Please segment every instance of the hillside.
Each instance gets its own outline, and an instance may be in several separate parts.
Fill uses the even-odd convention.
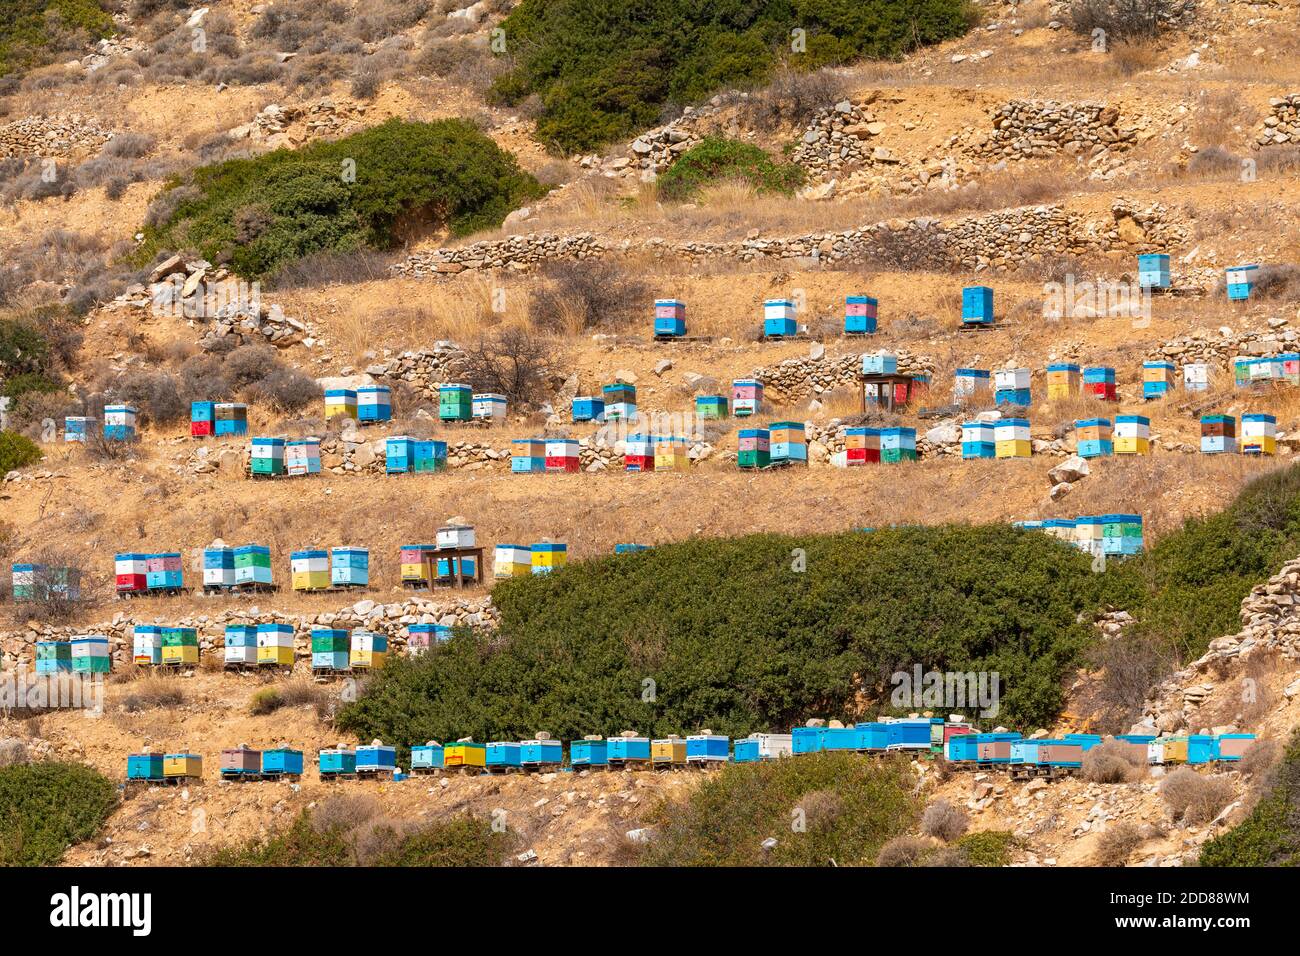
[[[69,865],[264,859],[248,843],[288,829],[330,794],[310,770],[300,787],[219,785],[218,754],[241,741],[316,749],[328,743],[599,734],[786,731],[810,717],[857,721],[885,711],[889,675],[913,667],[1003,674],[1003,712],[980,726],[1055,731],[1251,732],[1284,743],[1296,725],[1289,606],[1300,542],[1300,374],[1286,370],[1248,387],[1234,380],[1234,362],[1300,352],[1300,2],[1140,0],[1134,20],[1104,0],[687,3],[461,0],[239,0],[200,8],[153,0],[21,0],[0,21],[0,671],[28,672],[38,639],[105,633],[116,661],[104,717],[8,715],[0,728],[33,758],[85,763],[116,783],[142,744],[205,754],[204,785],[134,794],[62,859]],[[695,774],[567,775],[341,784],[344,796],[373,797],[361,830],[503,808],[521,821],[506,863],[683,862],[682,845],[629,846],[629,829],[693,834],[744,815]],[[1014,864],[1096,865],[1100,833],[1126,817],[1150,827],[1127,860],[1183,866],[1238,819],[1268,814],[1268,788],[1244,769],[1219,768],[1233,793],[1207,822],[1169,821],[1159,778],[1026,784],[949,774],[918,760],[918,794],[963,806],[975,833],[1014,833]],[[1025,457],[963,459],[961,424],[1011,410],[955,391],[957,369],[1030,371]],[[261,481],[249,475],[249,437],[191,438],[191,402],[246,402],[249,436],[321,437],[321,474]],[[400,551],[453,519],[473,525],[488,568],[481,585],[423,594],[402,588]],[[309,679],[311,626],[370,627],[393,641],[392,667],[360,687]],[[291,623],[300,660],[292,678],[222,674],[217,667],[226,624]],[[1140,514],[1143,554],[1098,565],[1075,548],[1012,522]],[[202,594],[202,550],[215,541],[268,545],[278,592]],[[206,664],[158,682],[128,666],[134,624],[195,626]],[[290,590],[291,551],[348,546],[368,548],[370,585],[348,594]],[[114,554],[180,552],[188,591],[115,601]],[[1202,454],[1202,415],[1274,415],[1276,455]],[[806,433],[808,466],[742,470],[739,429],[795,421]],[[30,562],[80,570],[82,599],[73,606],[14,602],[7,566]],[[899,408],[867,407],[859,378],[863,354],[882,351],[928,385]],[[1081,458],[1080,420],[1148,417],[1150,453]],[[845,467],[850,428],[915,428],[918,460]],[[565,542],[570,566],[553,575],[494,581],[495,545]],[[139,409],[136,442],[64,441],[64,421],[122,402]],[[506,416],[480,425],[441,421],[438,386],[455,382],[508,397]],[[393,419],[374,426],[325,417],[325,389],[389,386]],[[636,386],[637,425],[574,422],[573,401],[618,381]],[[385,475],[387,436],[447,442],[447,467],[435,474]],[[576,440],[573,474],[513,474],[514,441]],[[1049,393],[1048,365],[1114,368],[1115,401]],[[765,389],[755,417],[696,418],[696,402],[754,377]],[[921,826],[913,805],[867,835],[832,833],[862,863]],[[627,471],[635,431],[686,438],[674,470]],[[411,623],[456,625],[451,643],[418,662],[404,656]],[[652,334],[656,299],[684,301],[686,337],[662,342]],[[978,330],[963,322],[963,289],[991,287],[996,322]],[[875,334],[845,334],[846,296],[878,300]],[[1143,296],[1137,257],[1168,254],[1170,289]],[[799,334],[764,338],[764,302],[790,300]],[[1229,299],[1226,268],[1259,265],[1249,298]],[[1143,363],[1169,362],[1174,386],[1148,400]],[[265,683],[297,700],[268,715],[251,713]],[[752,847],[737,837],[708,862],[747,860]],[[770,817],[798,783],[771,779]],[[1288,850],[1216,850],[1271,864]],[[953,847],[945,841],[897,853],[916,861]],[[1184,368],[1204,364],[1207,388],[1185,388]],[[1259,688],[1248,707],[1235,694],[1240,678]]]

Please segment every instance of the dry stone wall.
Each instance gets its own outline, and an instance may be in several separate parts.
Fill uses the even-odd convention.
[[[992,111],[992,132],[977,131],[966,144],[973,153],[987,160],[1019,160],[1043,158],[1058,154],[1094,156],[1104,151],[1125,148],[1133,141],[1134,133],[1118,128],[1119,109],[1100,103],[1065,103],[1049,100],[1017,100],[1005,104]]]
[[[97,148],[112,138],[113,133],[101,127],[92,119],[76,114],[63,116],[28,116],[0,125],[0,158],[35,157],[60,157]]]
[[[1263,122],[1263,127],[1257,135],[1255,144],[1256,148],[1275,145],[1300,144],[1300,93],[1293,93],[1283,97],[1270,99],[1269,103],[1271,111]]]

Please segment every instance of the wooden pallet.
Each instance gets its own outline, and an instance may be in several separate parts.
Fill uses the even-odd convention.
[[[809,342],[814,340],[810,334],[801,332],[792,336],[760,334],[759,342]]]
[[[280,586],[275,584],[266,584],[258,582],[242,582],[234,585],[209,586],[205,585],[202,590],[203,594],[209,596],[239,594],[268,594],[280,591]]]
[[[1004,329],[1006,326],[995,323],[967,323],[963,322],[959,327],[959,331],[966,332],[977,330],[991,331]]]
[[[354,674],[354,670],[350,668],[346,670],[341,670],[333,668],[313,667],[312,672],[313,678],[325,678],[350,676]]]
[[[653,336],[653,340],[658,343],[710,343],[714,340],[713,336],[689,336],[685,335],[681,336],[662,335],[657,334]]]

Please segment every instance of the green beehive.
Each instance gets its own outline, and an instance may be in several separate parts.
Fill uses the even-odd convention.
[[[472,418],[472,390],[470,386],[457,384],[440,385],[439,392],[439,419],[446,421],[450,420],[467,421]]]
[[[904,461],[914,461],[918,460],[917,451],[913,448],[895,448],[891,449],[881,449],[881,463],[896,463]]]
[[[740,468],[764,468],[770,466],[770,450],[745,450],[737,453],[737,462]]]
[[[312,631],[311,648],[313,654],[320,653],[345,653],[350,651],[350,633],[342,629],[329,629],[319,628]]]

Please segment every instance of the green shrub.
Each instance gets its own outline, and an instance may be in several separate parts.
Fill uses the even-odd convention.
[[[871,760],[856,754],[828,752],[787,760],[726,766],[680,802],[666,802],[652,816],[653,836],[641,855],[642,864],[657,866],[827,866],[832,860],[839,865],[869,863],[887,840],[915,825],[920,807],[912,792],[914,778],[906,759]],[[761,845],[770,836],[777,843],[768,851]]]
[[[38,445],[25,436],[13,431],[0,431],[0,477],[10,471],[24,467],[41,459],[43,455]]]
[[[1078,616],[1094,608],[1104,575],[1093,574],[1089,557],[1045,535],[1001,526],[952,526],[791,538],[777,535],[688,540],[644,552],[575,563],[558,573],[498,583],[493,598],[503,617],[497,634],[462,633],[423,658],[392,660],[338,716],[341,729],[402,744],[470,735],[479,740],[519,738],[543,727],[566,739],[633,728],[660,736],[705,727],[734,736],[788,729],[811,716],[855,718],[863,695],[887,701],[893,688],[889,675],[921,664],[925,670],[999,672],[1002,724],[1049,724],[1063,703],[1062,685],[1092,633]],[[792,570],[793,549],[804,549],[807,570]]]
[[[143,261],[163,249],[196,248],[210,260],[227,263],[244,277],[264,277],[310,254],[396,246],[407,233],[444,225],[458,235],[498,225],[513,208],[544,193],[542,187],[506,153],[466,121],[450,120],[423,123],[394,120],[334,142],[319,141],[299,150],[280,150],[251,159],[236,159],[200,168],[184,180],[174,179],[160,199],[139,255]]]
[[[1300,800],[1300,733],[1293,735],[1281,761],[1275,769],[1272,785],[1247,818],[1230,830],[1223,832],[1203,845],[1199,861],[1202,866],[1260,867],[1265,866],[1295,866],[1300,864],[1300,821],[1294,809]]]
[[[1003,867],[1010,863],[1011,851],[1015,848],[1017,841],[1013,834],[1007,831],[982,831],[967,834],[956,841],[955,846],[964,854],[969,865],[979,867]]]
[[[90,767],[72,763],[46,762],[11,766],[0,769],[0,866],[46,866],[56,864],[69,846],[93,837],[116,804],[117,796],[113,783]]]
[[[694,147],[682,154],[659,180],[659,190],[663,197],[675,201],[684,201],[705,186],[728,180],[739,180],[749,183],[757,192],[775,192],[789,195],[804,181],[803,169],[795,164],[777,164],[761,149],[752,145],[719,137],[707,137]]]
[[[514,67],[494,83],[493,96],[513,105],[536,93],[542,104],[537,126],[539,137],[569,152],[590,150],[659,122],[664,104],[694,102],[722,88],[752,86],[765,81],[782,58],[794,69],[809,70],[862,57],[893,60],[919,47],[962,35],[976,22],[971,6],[964,0],[783,0],[720,0],[711,4],[682,0],[523,0],[502,23]],[[803,50],[792,50],[794,29],[806,30]]]
[[[109,36],[115,32],[112,17],[94,0],[6,0],[0,7],[0,76],[48,62],[58,53],[75,49],[89,41]]]

